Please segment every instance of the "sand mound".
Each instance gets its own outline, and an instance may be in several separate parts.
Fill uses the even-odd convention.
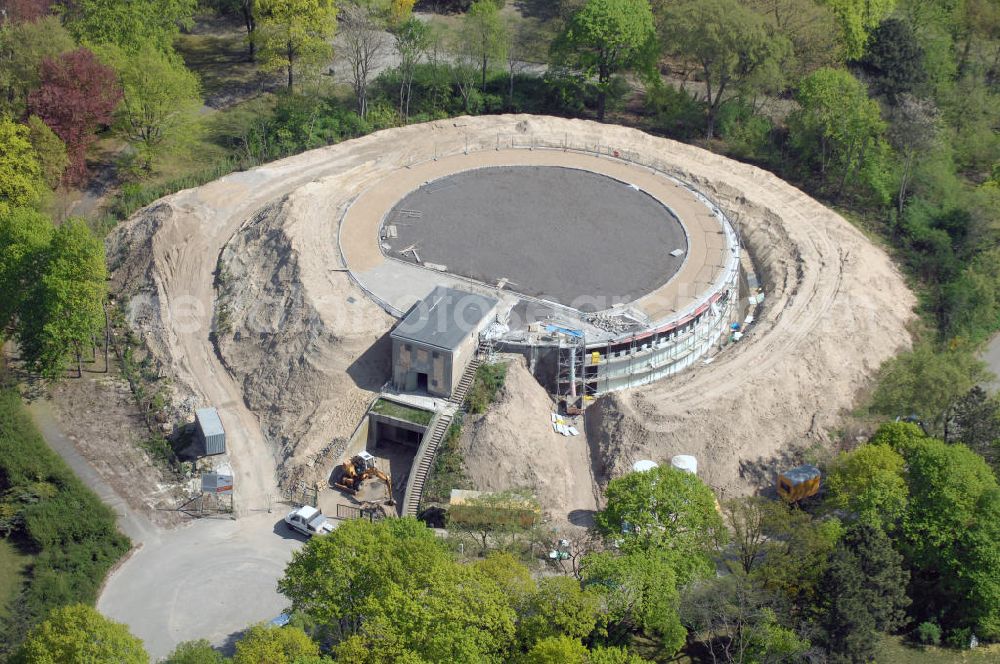
[[[708,169],[678,170],[678,174],[711,195],[739,226],[768,298],[747,338],[715,358],[711,365],[702,364],[670,380],[601,398],[588,412],[588,433],[599,449],[600,467],[594,471],[603,479],[628,471],[634,461],[645,457],[667,462],[674,454],[692,454],[699,458],[699,475],[725,494],[741,494],[773,483],[775,472],[798,460],[796,452],[817,442],[827,442],[828,434],[883,361],[911,343],[906,328],[916,302],[888,257],[841,217],[774,176],[752,167],[725,161],[726,178],[708,176]]]
[[[554,432],[550,423],[550,413],[554,408],[554,403],[528,370],[522,357],[509,362],[505,383],[492,407],[481,417],[470,417],[463,433],[461,444],[468,476],[477,489],[488,491],[527,489],[536,495],[544,509],[553,520],[577,522],[588,517],[596,509],[595,488],[590,471],[590,452],[585,436],[565,437]]]
[[[348,434],[374,390],[386,376],[387,348],[378,343],[393,322],[343,272],[339,232],[341,215],[358,195],[411,165],[445,154],[465,156],[473,168],[480,150],[494,150],[504,140],[526,147],[570,145],[655,165],[711,194],[732,217],[753,255],[767,295],[763,313],[744,341],[715,359],[674,379],[601,399],[588,413],[587,431],[601,480],[625,470],[638,458],[664,459],[677,452],[696,454],[708,482],[735,492],[748,490],[756,473],[796,443],[823,439],[827,429],[884,360],[910,341],[905,329],[915,300],[886,255],[840,217],[768,172],[689,146],[616,126],[536,116],[486,116],[442,121],[390,130],[303,154],[170,196],[139,212],[109,239],[108,249],[117,282],[129,300],[132,324],[145,338],[164,373],[172,376],[181,410],[203,403],[217,405],[226,424],[241,510],[264,507],[277,492],[275,464],[308,465],[316,453]],[[582,443],[546,440],[550,399],[516,367],[502,401],[470,435],[468,470],[487,489],[510,476],[511,484],[532,483],[554,514],[570,512],[591,481],[585,459],[536,463],[537,451],[585,449]],[[210,332],[222,313],[218,351]]]
[[[344,272],[333,272],[323,278],[322,302],[332,317],[322,315],[303,285],[312,280],[303,274],[302,249],[289,221],[297,215],[310,213],[300,209],[309,203],[306,191],[261,210],[243,225],[221,252],[218,271],[215,334],[217,347],[227,369],[239,380],[247,405],[260,416],[264,432],[278,454],[282,478],[308,464],[316,470],[305,475],[312,482],[325,476],[325,465],[314,466],[311,462],[322,452],[338,457],[374,395],[390,377],[390,349],[385,336],[393,320],[365,297]]]

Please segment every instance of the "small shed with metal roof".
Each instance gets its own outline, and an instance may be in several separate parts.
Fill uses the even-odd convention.
[[[397,390],[423,392],[433,396],[450,397],[459,383],[466,368],[474,357],[481,332],[493,321],[498,303],[496,299],[467,291],[437,285],[423,300],[414,305],[391,332],[393,359],[393,385]]]
[[[226,449],[225,433],[224,428],[217,410],[213,407],[196,409],[196,418],[197,434],[203,446],[206,455],[212,455],[225,453]]]

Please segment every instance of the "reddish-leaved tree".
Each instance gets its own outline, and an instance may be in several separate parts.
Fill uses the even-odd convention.
[[[87,150],[95,138],[95,131],[100,125],[110,123],[114,111],[122,97],[122,91],[113,69],[100,63],[94,54],[85,47],[43,60],[40,71],[41,86],[28,95],[29,110],[41,118],[66,144],[69,165],[64,174],[64,181],[70,184],[79,184],[86,175],[85,159]]]
[[[0,0],[0,24],[6,22],[17,23],[27,21],[34,21],[48,14],[53,0]]]

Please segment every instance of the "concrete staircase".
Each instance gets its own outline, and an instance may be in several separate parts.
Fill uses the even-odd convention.
[[[467,395],[473,384],[478,367],[481,365],[481,360],[477,357],[472,360],[467,367],[458,385],[449,399],[450,402],[457,405],[461,408],[464,408],[464,402]]]
[[[409,478],[404,498],[402,516],[417,516],[424,485],[436,455],[438,447],[446,435],[455,415],[464,414],[465,410],[464,401],[473,384],[477,370],[481,363],[480,358],[475,358],[469,364],[448,401],[458,407],[454,414],[439,412],[433,421],[429,432],[425,434],[414,460],[413,469]]]
[[[402,513],[403,516],[416,516],[419,506],[424,484],[429,473],[438,447],[445,436],[453,420],[453,415],[442,412],[438,414],[433,423],[431,429],[425,436],[418,450],[406,489]]]

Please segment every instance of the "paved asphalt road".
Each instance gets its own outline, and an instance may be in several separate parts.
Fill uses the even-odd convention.
[[[108,617],[127,624],[135,635],[141,638],[154,661],[165,656],[181,641],[203,638],[228,650],[233,640],[249,625],[276,617],[287,607],[287,600],[277,592],[276,583],[295,550],[300,547],[304,539],[289,532],[284,526],[280,510],[243,517],[239,521],[203,519],[181,528],[159,534],[153,541],[146,542],[109,580],[98,602],[98,609]]]
[[[987,363],[989,369],[995,376],[992,382],[987,384],[994,391],[1000,390],[1000,334],[996,334],[992,339],[987,346],[982,355],[982,359]]]

